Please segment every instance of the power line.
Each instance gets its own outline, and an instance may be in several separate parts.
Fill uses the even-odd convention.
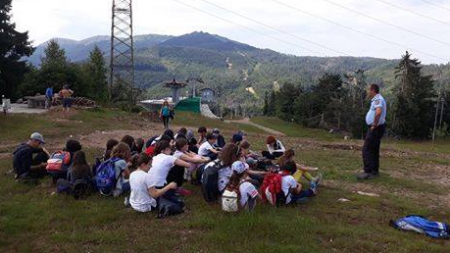
[[[376,1],[403,11],[416,15],[420,17],[435,21],[436,22],[449,26],[450,26],[450,23],[436,18],[425,15],[415,11],[410,10],[396,4],[391,3],[384,0],[369,0],[372,1]]]
[[[259,21],[245,16],[241,14],[218,5],[205,0],[197,0],[206,3],[215,7],[233,14],[247,20],[249,20],[260,25],[278,32],[281,33],[285,34],[297,39],[305,41],[309,43],[317,46],[334,52],[340,54],[347,56],[351,56],[351,55],[345,52],[331,48],[329,47],[313,41],[294,34],[285,31]]]
[[[426,3],[435,7],[438,8],[445,10],[450,12],[450,8],[444,6],[436,3],[430,2],[432,1],[424,0],[417,0],[425,3]]]
[[[207,15],[211,16],[215,18],[234,25],[242,28],[248,31],[250,31],[261,35],[272,39],[280,42],[285,43],[298,48],[314,53],[318,54],[323,55],[323,53],[298,45],[294,43],[277,38],[277,37],[266,34],[254,29],[245,26],[232,21],[218,16],[209,12],[205,11],[201,9],[186,3],[182,2],[178,0],[171,0],[173,1],[190,8]]]
[[[337,26],[342,27],[349,30],[366,36],[372,38],[382,41],[386,43],[391,44],[403,49],[410,49],[417,52],[446,62],[448,60],[438,56],[428,53],[424,51],[418,50],[402,44],[392,41],[388,40],[388,39],[371,34],[354,28],[350,26],[344,25],[334,21],[306,11],[298,8],[294,6],[281,2],[277,0],[267,0],[265,1],[270,1],[276,3],[285,7],[304,14],[308,15]]]
[[[363,12],[349,8],[343,5],[334,2],[329,0],[319,0],[330,4],[346,10],[357,14],[373,20],[386,25],[391,26],[397,29],[402,30],[411,34],[413,34],[419,37],[425,38],[432,41],[448,46],[450,46],[450,43],[431,37],[427,35],[424,35],[415,31],[400,26],[383,20],[375,17],[373,17]]]

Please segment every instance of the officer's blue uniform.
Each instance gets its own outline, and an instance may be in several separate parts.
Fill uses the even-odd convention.
[[[372,99],[370,108],[366,116],[366,122],[369,127],[368,131],[366,135],[363,151],[364,171],[370,174],[379,174],[379,157],[381,140],[385,132],[386,128],[386,123],[387,105],[383,97],[379,93]],[[378,122],[378,126],[372,131],[370,128],[374,123],[377,108],[381,108],[382,113]]]

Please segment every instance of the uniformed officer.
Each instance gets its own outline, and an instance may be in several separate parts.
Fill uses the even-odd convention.
[[[366,116],[366,122],[369,127],[366,135],[362,155],[363,155],[364,171],[356,177],[360,180],[372,179],[379,175],[379,157],[381,140],[385,132],[386,128],[386,119],[387,105],[383,97],[379,93],[379,86],[375,84],[371,84],[368,89],[368,96],[371,100],[371,105],[369,110]]]

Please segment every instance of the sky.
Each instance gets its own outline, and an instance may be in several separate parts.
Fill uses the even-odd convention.
[[[261,48],[267,48],[283,53],[301,56],[366,56],[391,59],[399,58],[407,49],[424,63],[450,63],[450,0],[133,0],[134,35],[151,34],[180,35],[197,31],[202,31],[216,34]],[[80,40],[97,35],[110,35],[111,27],[111,12],[112,0],[13,0],[12,19],[20,31],[28,31],[33,44],[37,45],[55,37]]]

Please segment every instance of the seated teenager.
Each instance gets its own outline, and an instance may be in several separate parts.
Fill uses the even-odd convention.
[[[280,157],[284,154],[285,150],[285,149],[281,141],[277,140],[274,136],[269,136],[266,141],[268,151],[263,151],[262,154],[265,157],[271,160],[274,160]]]
[[[230,142],[234,144],[239,145],[239,144],[243,139],[242,135],[239,133],[237,133],[233,135],[230,141]]]
[[[112,195],[116,197],[120,195],[125,192],[127,192],[130,190],[129,179],[129,175],[128,164],[127,164],[131,157],[131,153],[128,144],[121,142],[113,149],[112,154],[112,159],[114,158],[118,159],[114,164],[115,173],[117,176],[117,180],[115,188],[112,192]]]
[[[161,189],[169,182],[175,182],[179,186],[183,185],[184,179],[184,174],[185,168],[189,168],[190,164],[186,162],[171,155],[172,151],[170,143],[163,140],[158,142],[155,149],[154,155],[152,162],[152,166],[149,173],[153,180],[156,188]]]
[[[187,132],[188,132],[186,128],[182,127],[182,129],[181,127],[177,133],[176,135],[175,133],[174,139],[177,140],[177,139],[183,137],[181,138],[186,138]]]
[[[79,141],[75,140],[68,140],[63,150],[63,151],[71,153],[70,154],[70,158],[71,158],[66,168],[67,169],[70,167],[73,162],[73,160],[74,154],[82,149],[82,147]],[[62,178],[63,179],[67,178],[67,176],[68,170],[63,170],[59,172],[49,172],[49,174],[52,178],[54,183],[56,183],[58,179]]]
[[[76,193],[77,189],[75,183],[80,180],[84,180],[83,187],[87,188],[84,190],[93,189],[94,184],[93,181],[93,175],[90,167],[86,160],[86,156],[84,152],[80,150],[74,153],[72,165],[70,166],[67,174],[67,178],[65,179],[60,178],[57,182],[57,188],[59,193],[64,192],[71,194],[79,194],[81,193]]]
[[[188,140],[189,150],[190,151],[197,154],[198,152],[198,147],[197,145],[198,143],[195,137],[194,136],[194,132],[192,130],[188,130],[187,134],[186,135],[186,139]]]
[[[317,177],[313,177],[310,173],[310,172],[315,171],[317,171],[317,168],[310,167],[297,163],[296,162],[297,170],[293,176],[299,183],[302,177],[303,177],[309,181],[311,182],[315,182],[317,184],[321,181],[322,177],[322,174],[318,173]],[[290,161],[294,161],[295,155],[295,151],[292,149],[288,149],[283,156],[279,158],[278,163],[279,167],[282,167],[286,162]]]
[[[46,169],[47,163],[46,163],[50,155],[42,145],[45,144],[43,136],[39,133],[33,133],[30,138],[26,143],[20,145],[13,153],[13,168],[16,175],[16,179],[26,182],[29,179],[34,179],[43,177],[47,174]]]
[[[213,146],[213,145],[217,140],[217,136],[211,133],[208,133],[206,136],[206,142],[203,143],[199,148],[198,155],[206,157],[208,157],[212,160],[213,160],[217,159],[218,155],[220,152],[216,149]]]
[[[198,128],[198,131],[197,131],[199,135],[198,142],[197,146],[199,147],[201,145],[205,142],[207,141],[206,136],[208,132],[207,133],[207,128],[202,126]]]
[[[150,156],[152,156],[156,155],[155,153],[155,149],[158,143],[162,141],[165,141],[169,143],[170,145],[173,142],[170,136],[166,135],[163,134],[163,135],[159,137],[155,140],[152,142],[150,146],[146,148],[145,153]]]
[[[217,140],[215,144],[214,143],[214,147],[222,148],[226,145],[225,138],[220,134],[220,130],[216,128],[214,128],[212,133],[217,136]]]
[[[242,154],[240,149],[239,146],[238,146],[234,144],[230,143],[226,145],[225,146],[219,156],[219,160],[221,161],[222,167],[219,171],[218,174],[218,188],[219,192],[223,192],[228,184],[231,177],[233,173],[232,168],[232,164],[240,159]]]
[[[248,164],[241,161],[237,161],[232,164],[232,169],[233,173],[229,180],[228,184],[227,189],[231,191],[238,189],[239,193],[239,201],[241,209],[252,211],[256,205],[256,200],[259,195],[257,188],[247,179],[249,179],[248,168],[249,170]]]
[[[256,160],[254,160],[251,156],[250,146],[251,146],[249,142],[245,140],[244,139],[241,143],[240,141],[239,147],[241,148],[242,156],[241,161],[245,162],[246,164],[254,166],[255,167],[250,168],[247,172],[252,180],[256,180],[257,181],[253,183],[258,187],[263,182],[264,178],[264,177],[267,173],[266,171],[262,171],[254,169],[257,164],[256,165]]]
[[[121,142],[125,143],[129,146],[131,154],[132,155],[139,154],[138,150],[137,150],[135,141],[134,137],[133,137],[129,135],[125,135],[121,140]]]
[[[176,140],[176,145],[175,143],[176,150],[173,155],[175,157],[189,163],[191,165],[188,170],[189,175],[202,164],[203,164],[207,163],[211,161],[211,159],[207,157],[203,157],[189,151],[188,141],[185,139],[181,138]]]
[[[120,143],[117,140],[113,139],[109,139],[106,144],[106,148],[105,152],[103,156],[103,161],[105,161],[111,158],[111,154],[114,147],[118,145]]]
[[[292,175],[296,172],[297,168],[295,161],[287,161],[281,168],[283,176],[281,186],[286,202],[285,200],[286,205],[292,204],[301,203],[307,199],[316,195],[317,193],[317,186],[315,183],[311,183],[311,187],[307,190],[303,190],[301,184],[297,182]]]
[[[129,202],[131,206],[135,211],[142,212],[149,212],[156,209],[157,205],[156,199],[165,194],[167,191],[176,189],[177,187],[176,183],[172,182],[168,184],[161,189],[156,189],[153,185],[151,176],[148,172],[150,168],[151,158],[143,152],[137,159],[138,169],[131,173],[130,178],[130,183],[131,193]]]
[[[135,145],[137,154],[139,154],[143,152],[144,151],[144,147],[145,143],[144,139],[140,138],[137,138],[135,141]]]

